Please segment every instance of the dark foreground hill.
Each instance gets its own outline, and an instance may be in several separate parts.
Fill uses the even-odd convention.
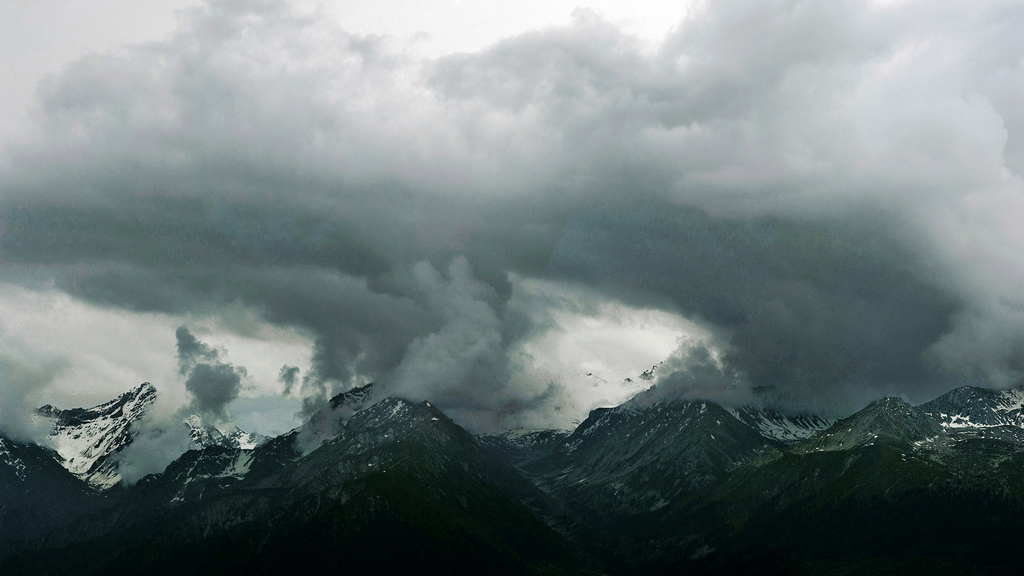
[[[295,442],[303,430],[251,450],[215,446],[187,453],[162,474],[145,478],[110,511],[82,518],[42,542],[37,549],[14,556],[4,568],[15,573],[80,574],[278,574],[312,570],[316,573],[456,574],[503,573],[507,574],[570,573],[576,564],[565,541],[526,506],[543,504],[544,496],[510,466],[482,448],[473,437],[428,403],[416,404],[389,397],[347,418],[337,435],[306,453],[280,446]]]

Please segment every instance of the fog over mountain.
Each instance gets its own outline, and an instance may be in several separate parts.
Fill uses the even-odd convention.
[[[4,294],[58,295],[97,313],[96,327],[127,318],[159,318],[168,383],[184,402],[220,418],[244,391],[254,364],[217,355],[222,341],[194,328],[196,319],[240,337],[281,329],[309,341],[308,364],[282,359],[261,386],[311,415],[336,393],[369,382],[411,401],[428,400],[470,430],[564,425],[657,383],[660,393],[846,414],[885,394],[921,403],[962,384],[1007,388],[1024,381],[1024,43],[1024,5],[998,0],[941,3],[867,0],[693,2],[673,30],[653,44],[595,10],[577,9],[568,23],[499,38],[480,50],[426,58],[394,36],[350,33],[343,22],[287,3],[214,0],[183,13],[171,37],[83,56],[40,82],[23,128],[5,139],[0,157],[0,428],[18,438],[30,433],[14,405],[91,405],[61,400],[77,392],[53,384],[59,373],[116,374],[104,353],[34,352],[24,343],[34,339]],[[594,352],[590,368],[553,343],[570,341]],[[81,376],[79,387],[134,387],[141,379],[112,383]],[[129,357],[160,348],[136,338],[125,350]],[[652,360],[629,350],[665,350]],[[664,335],[650,344],[632,332]],[[650,382],[637,377],[658,361]]]

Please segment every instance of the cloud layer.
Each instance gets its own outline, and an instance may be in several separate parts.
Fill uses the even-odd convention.
[[[3,154],[2,252],[6,278],[30,286],[54,286],[78,298],[119,309],[214,315],[240,303],[269,322],[306,331],[316,339],[311,370],[282,375],[312,409],[335,391],[370,381],[386,382],[405,395],[430,399],[485,427],[555,409],[550,382],[524,379],[524,345],[552,327],[541,320],[566,303],[555,299],[517,299],[527,278],[584,288],[605,301],[680,315],[708,330],[724,365],[760,401],[803,407],[843,409],[883,392],[921,399],[964,381],[1008,387],[1024,379],[1024,182],[1024,114],[1021,109],[1024,8],[1013,2],[952,3],[780,0],[698,3],[655,50],[591,12],[578,11],[572,24],[508,38],[483,51],[423,61],[391,49],[387,38],[352,35],[314,14],[292,12],[282,3],[214,2],[190,15],[172,39],[81,59],[39,87],[35,126]],[[696,368],[712,365],[686,351]]]

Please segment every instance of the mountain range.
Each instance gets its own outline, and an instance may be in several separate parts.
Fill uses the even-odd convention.
[[[473,436],[429,402],[412,403],[369,385],[340,394],[300,427],[272,439],[226,425],[213,426],[196,414],[183,418],[194,446],[162,471],[129,486],[120,478],[120,455],[135,439],[158,392],[147,383],[107,403],[88,409],[39,408],[37,416],[52,432],[38,445],[0,437],[0,573],[39,574],[276,574],[300,569],[352,573],[525,574],[1023,574],[1024,558],[1018,540],[1024,528],[1024,391],[962,387],[917,407],[897,398],[882,398],[843,419],[750,406],[727,407],[709,401],[668,398],[648,391],[617,407],[596,409],[574,430],[520,430]]]

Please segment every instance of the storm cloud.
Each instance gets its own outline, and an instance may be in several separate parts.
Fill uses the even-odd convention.
[[[179,375],[186,376],[201,362],[216,362],[219,355],[218,351],[200,341],[190,332],[186,326],[179,326],[175,333]]]
[[[292,389],[298,380],[299,368],[294,366],[285,365],[280,369],[278,380],[284,385],[283,394],[286,396],[291,394]]]
[[[226,409],[228,404],[238,398],[246,371],[244,367],[234,365],[221,361],[219,351],[198,340],[185,326],[180,326],[176,331],[179,372],[185,379],[184,383],[186,390],[193,396],[190,410],[222,420],[227,417]]]
[[[310,412],[339,390],[374,381],[415,399],[429,399],[480,426],[499,425],[523,412],[553,410],[550,381],[525,382],[523,344],[549,329],[544,312],[510,302],[559,307],[564,301],[522,298],[526,278],[583,287],[607,301],[677,314],[708,329],[707,356],[679,353],[697,375],[721,368],[761,402],[804,408],[847,409],[883,392],[921,400],[963,382],[1009,387],[1024,379],[1024,181],[1024,119],[1018,99],[1024,84],[1024,7],[1001,1],[936,6],[915,2],[777,0],[700,3],[653,49],[591,11],[577,10],[572,23],[507,38],[479,52],[423,60],[394,49],[385,37],[353,35],[315,14],[292,12],[285,3],[213,2],[188,14],[174,38],[79,60],[39,86],[34,127],[6,146],[2,161],[2,255],[6,281],[56,288],[98,305],[141,311],[214,316],[239,303],[256,311],[265,321],[310,333],[315,343],[311,368],[287,388],[304,396]],[[180,368],[214,414],[237,395],[237,371],[218,368],[215,352],[179,334]]]

